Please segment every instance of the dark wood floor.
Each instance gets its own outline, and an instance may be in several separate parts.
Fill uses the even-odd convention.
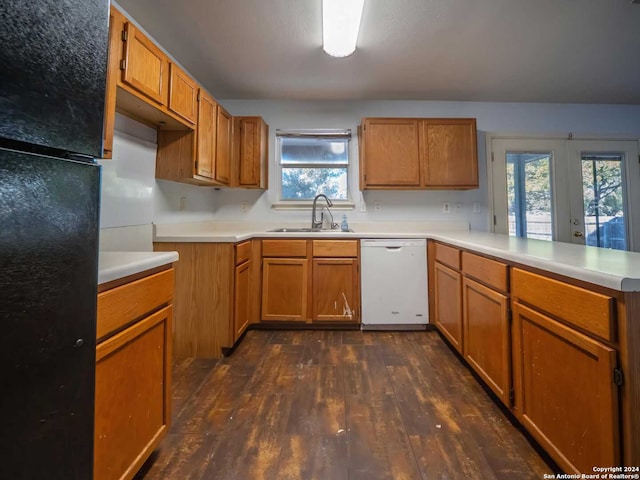
[[[249,331],[233,355],[218,362],[203,360],[185,360],[174,364],[174,422],[169,434],[139,473],[137,479],[219,479],[230,480],[279,479],[326,480],[359,479],[539,479],[552,471],[523,436],[509,421],[435,332],[285,331]]]

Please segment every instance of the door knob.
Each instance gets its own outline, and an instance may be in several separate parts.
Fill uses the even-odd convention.
[[[579,231],[574,231],[573,234],[575,237],[582,237],[584,236],[583,232]]]

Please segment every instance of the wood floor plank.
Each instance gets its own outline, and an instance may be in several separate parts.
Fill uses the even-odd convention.
[[[379,332],[378,340],[381,356],[385,364],[389,366],[396,365],[406,365],[410,362],[407,356],[407,345],[412,345],[417,337],[411,332]]]
[[[274,331],[269,341],[270,344],[297,345],[303,345],[305,341],[305,331],[282,330]]]
[[[367,398],[371,401],[378,401],[386,396],[393,393],[393,388],[383,360],[377,346],[369,345],[343,345],[342,350],[345,395],[358,395]]]
[[[372,345],[376,344],[378,339],[377,334],[381,332],[375,332],[352,330],[347,331],[342,331],[342,345]]]
[[[207,467],[203,474],[202,479],[244,480],[248,479],[273,480],[277,472],[282,440],[282,435],[277,432],[273,432],[265,428],[255,428],[247,431],[235,431],[233,437],[224,442],[220,442]]]
[[[229,423],[229,431],[245,431],[262,428],[282,434],[285,432],[288,426],[289,416],[294,400],[294,395],[281,393],[273,391],[264,395],[244,394],[238,399],[238,405],[234,412],[232,422]]]
[[[309,480],[349,480],[347,464],[346,447],[346,436],[344,432],[334,435],[287,435],[283,440],[283,445],[276,480],[298,480],[302,479]]]
[[[264,347],[264,356],[263,360],[256,369],[246,387],[244,392],[259,395],[267,395],[272,392],[287,393],[292,393],[296,390],[298,376],[301,374],[302,362],[302,355],[305,347],[299,344],[269,344]]]
[[[301,374],[298,378],[298,383],[289,417],[287,433],[303,435],[334,435],[345,428],[345,414],[343,374],[341,367],[331,366],[318,366],[312,365],[303,367]]]
[[[394,395],[385,395],[381,401],[375,403],[366,397],[351,395],[346,396],[347,412],[347,426],[349,465],[350,478],[391,479],[409,480],[421,477],[418,468]]]
[[[273,333],[268,331],[248,330],[241,342],[237,345],[232,355],[224,357],[218,363],[222,365],[227,364],[236,365],[243,364],[246,368],[256,367],[263,360],[264,352],[264,346],[268,345],[271,339]]]
[[[211,374],[205,381],[202,386],[187,402],[175,420],[171,429],[171,433],[184,433],[217,434],[222,432],[226,427],[230,415],[235,407],[237,401],[251,377],[246,375],[243,368],[239,369],[231,365],[222,365],[218,364]]]
[[[301,359],[301,363],[305,365],[329,365],[337,366],[342,363],[342,347],[338,346],[328,346],[323,343],[313,343],[304,346],[304,350]]]
[[[210,373],[212,369],[218,361],[217,359],[199,359],[189,358],[174,361],[172,375],[173,380],[172,387],[172,408],[174,417],[180,413],[186,402],[193,392],[200,388],[201,384]]]
[[[371,332],[349,331],[254,331],[248,332],[233,354],[213,365],[186,360],[175,364],[173,397],[182,410],[175,414],[171,431],[137,476],[136,480],[212,479],[238,480],[325,479],[373,480],[424,479],[538,479],[553,471],[509,420],[436,332]]]
[[[200,480],[217,446],[219,437],[212,435],[168,434],[152,457],[138,473],[136,479],[154,480],[169,479]]]

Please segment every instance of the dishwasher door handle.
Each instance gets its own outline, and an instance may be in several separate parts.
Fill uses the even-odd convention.
[[[400,246],[386,246],[385,248],[388,250],[394,251],[398,251],[402,249],[402,247]]]

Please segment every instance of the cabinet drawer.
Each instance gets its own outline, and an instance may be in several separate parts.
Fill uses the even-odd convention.
[[[161,306],[170,303],[173,297],[174,283],[174,269],[172,268],[161,272],[100,293],[97,300],[97,331],[96,338],[101,339]]]
[[[565,321],[603,338],[609,340],[614,340],[614,318],[613,313],[614,299],[608,296],[522,270],[513,267],[511,278],[512,297],[517,298]]]
[[[466,252],[462,252],[462,270],[465,275],[476,279],[503,292],[508,292],[508,265],[474,254]]]
[[[251,244],[250,240],[242,243],[235,246],[235,264],[236,266],[241,264],[248,260],[249,260],[251,252]]]
[[[440,262],[453,268],[460,271],[460,251],[456,248],[444,245],[439,243],[435,243],[435,259]]]
[[[339,241],[337,240],[313,240],[313,257],[357,257],[358,253],[358,246],[356,240]]]
[[[307,240],[262,240],[262,257],[306,257],[307,251]]]

